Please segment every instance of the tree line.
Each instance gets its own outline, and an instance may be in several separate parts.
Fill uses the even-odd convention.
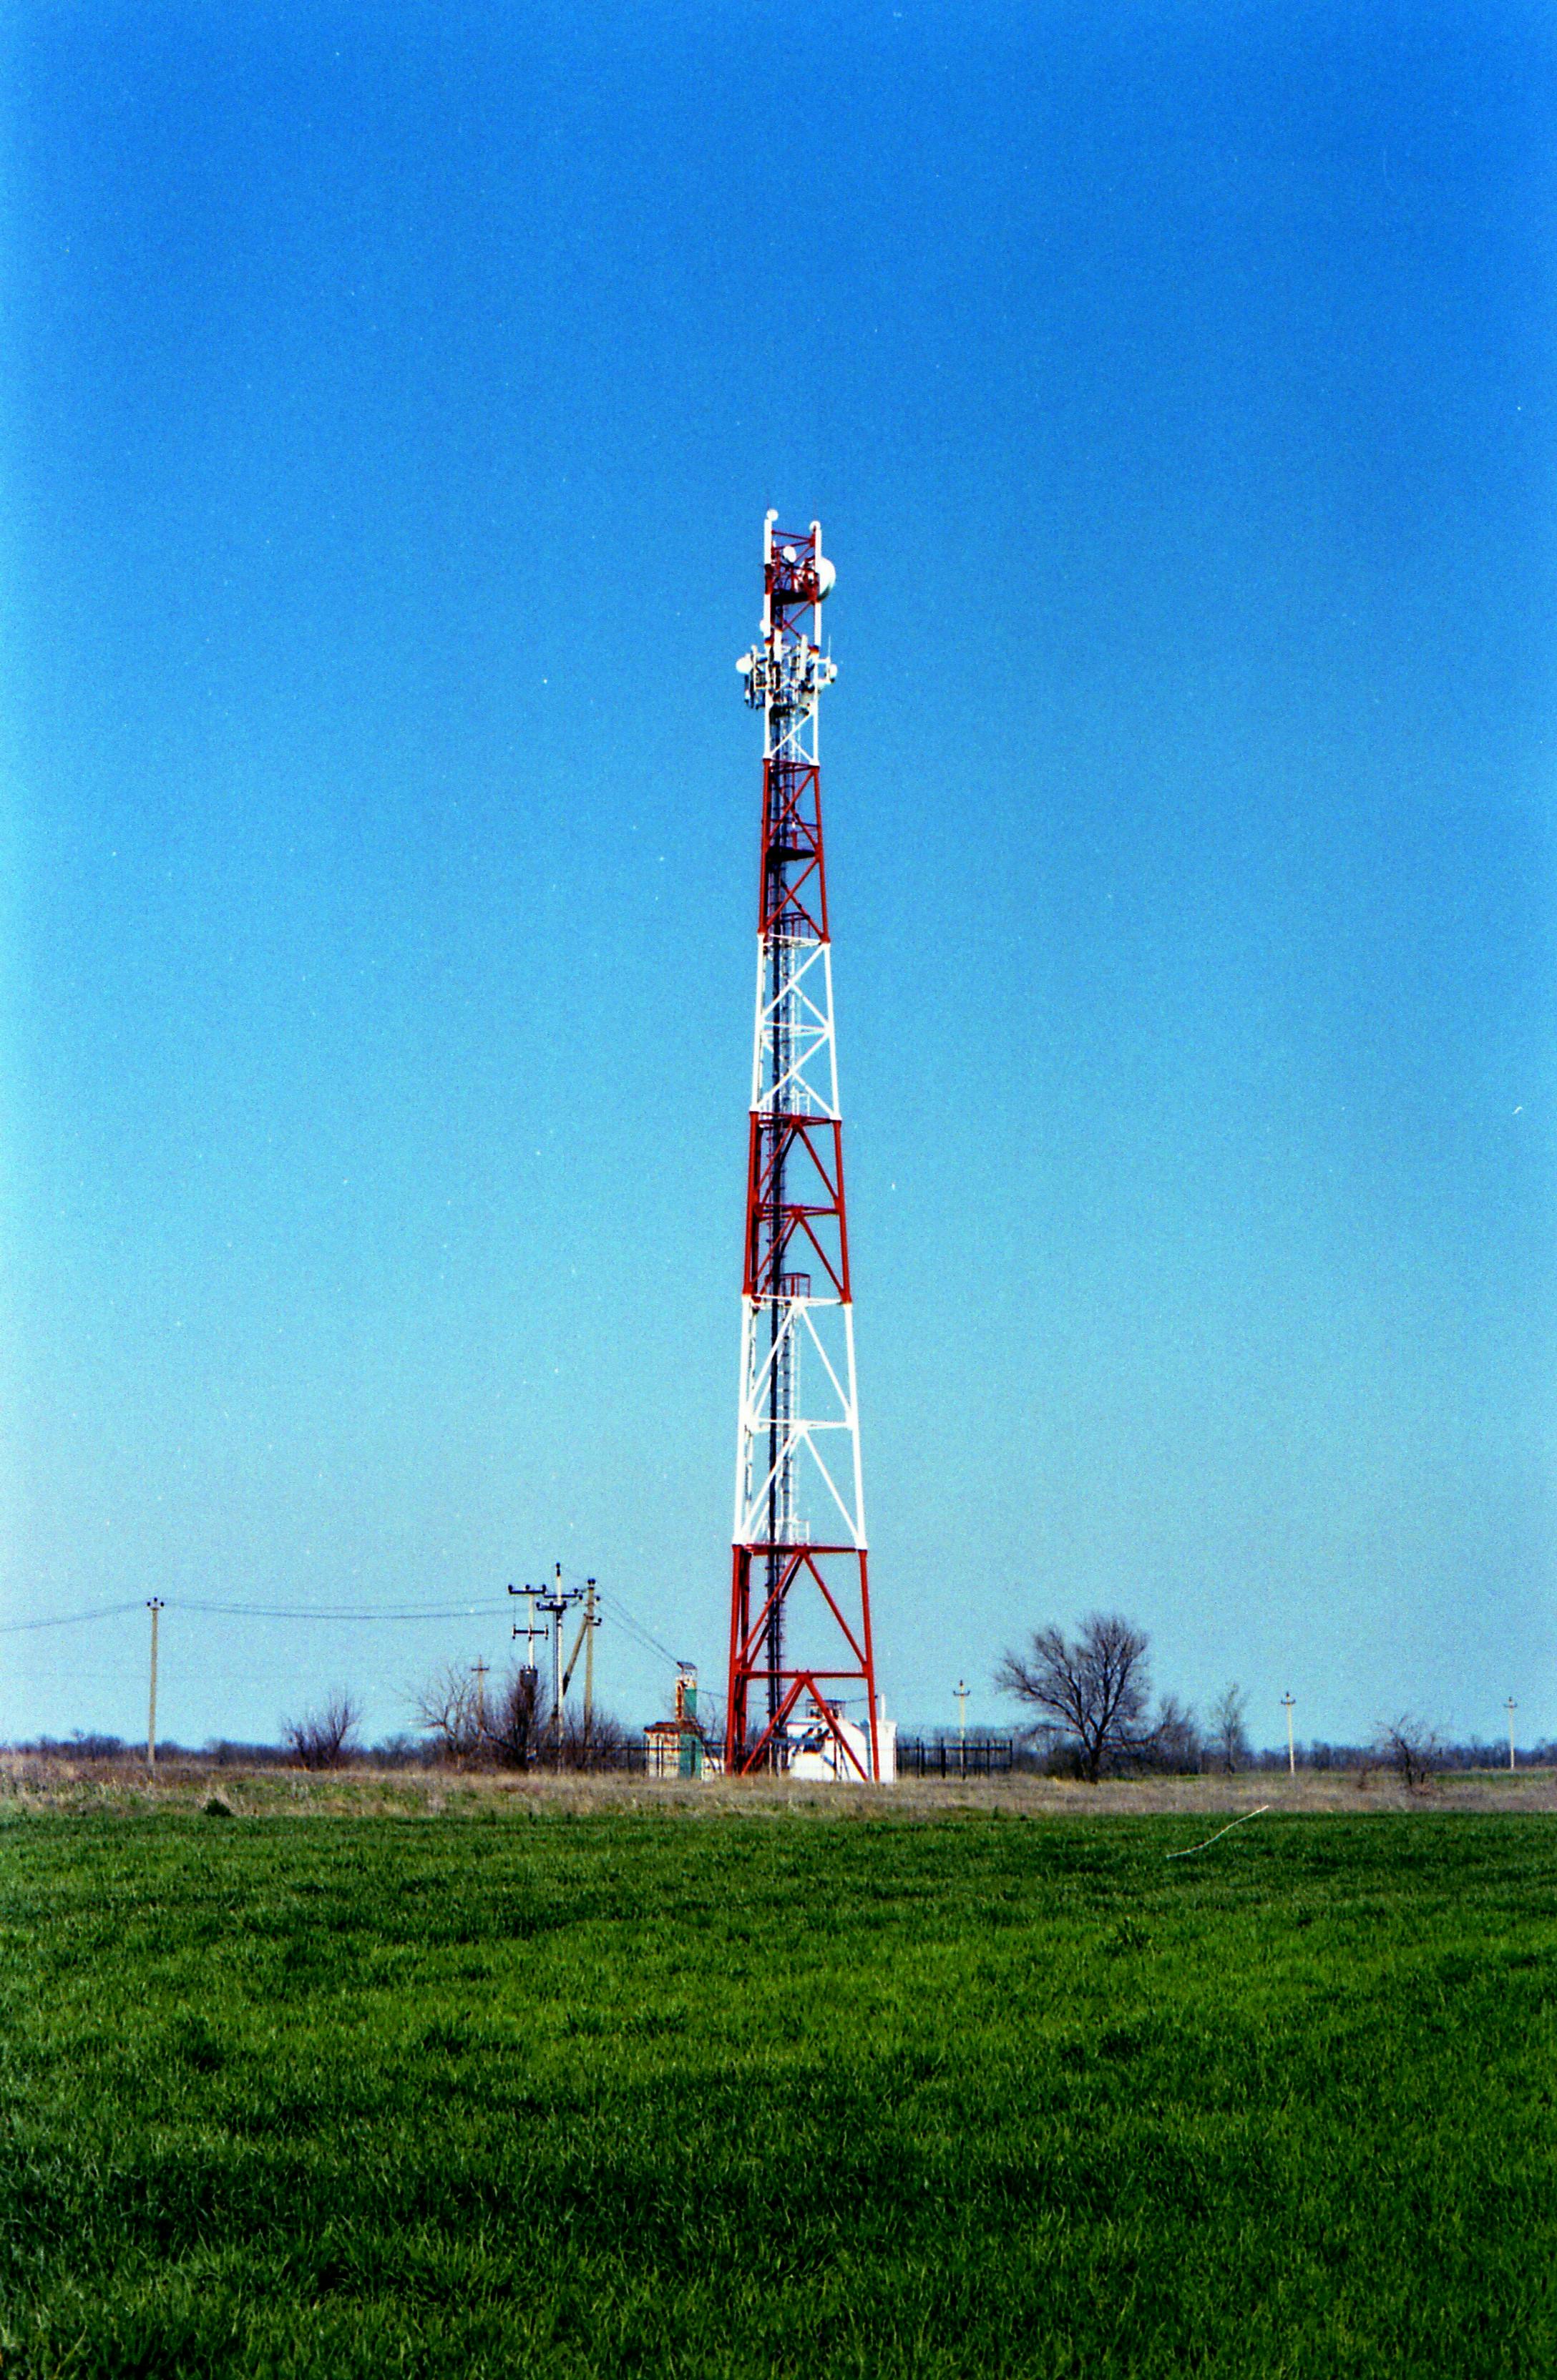
[[[1070,1774],[1095,1784],[1105,1776],[1151,1771],[1185,1774],[1286,1766],[1286,1752],[1255,1754],[1248,1735],[1247,1695],[1235,1682],[1212,1704],[1205,1725],[1172,1694],[1153,1699],[1147,1633],[1119,1614],[1093,1613],[1072,1637],[1052,1625],[1034,1631],[1026,1648],[1006,1651],[995,1673],[995,1687],[1039,1715],[1020,1731],[1053,1773]],[[1411,1789],[1420,1789],[1441,1768],[1502,1765],[1502,1755],[1487,1745],[1448,1745],[1429,1724],[1408,1713],[1380,1722],[1368,1746],[1305,1746],[1301,1764],[1308,1768],[1387,1769]]]
[[[559,1710],[539,1671],[514,1664],[502,1672],[489,1671],[484,1663],[446,1665],[405,1695],[422,1731],[421,1754],[437,1764],[462,1768],[490,1767],[520,1770],[541,1764],[578,1769],[608,1765],[628,1739],[628,1730],[612,1716],[598,1710],[582,1712],[565,1702]],[[337,1767],[362,1756],[359,1736],[362,1706],[348,1689],[337,1688],[313,1711],[282,1723],[283,1744],[300,1767],[311,1771]]]
[[[1046,1625],[1000,1659],[993,1684],[1033,1715],[1017,1731],[1028,1762],[1096,1784],[1104,1777],[1146,1773],[1204,1774],[1286,1767],[1288,1749],[1255,1749],[1247,1725],[1247,1696],[1235,1682],[1215,1697],[1204,1721],[1172,1693],[1153,1697],[1149,1634],[1120,1614],[1093,1613],[1073,1636]],[[538,1765],[577,1768],[617,1766],[639,1737],[606,1712],[581,1713],[570,1704],[556,1713],[543,1675],[515,1664],[498,1673],[479,1663],[447,1665],[403,1695],[420,1731],[369,1745],[361,1738],[362,1704],[352,1689],[337,1686],[308,1712],[282,1722],[280,1745],[208,1743],[199,1756],[224,1766],[285,1763],[317,1771],[361,1762],[383,1767],[429,1766],[522,1770]],[[1451,1742],[1412,1714],[1380,1722],[1368,1744],[1345,1745],[1314,1740],[1295,1747],[1296,1765],[1311,1770],[1390,1770],[1409,1786],[1419,1787],[1440,1769],[1478,1769],[1506,1765],[1506,1746]],[[41,1738],[13,1749],[76,1760],[140,1756],[117,1736],[79,1732],[67,1739]],[[1557,1743],[1540,1742],[1522,1754],[1527,1764],[1557,1767]],[[164,1756],[179,1756],[184,1748],[164,1742]],[[964,1740],[971,1744],[991,1731],[972,1729]]]

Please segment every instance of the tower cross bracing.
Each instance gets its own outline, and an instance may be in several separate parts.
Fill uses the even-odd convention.
[[[730,1771],[785,1766],[797,1745],[826,1740],[840,1775],[881,1776],[859,1437],[819,754],[819,697],[836,674],[821,645],[821,606],[834,581],[817,522],[805,534],[778,532],[771,512],[764,526],[764,605],[759,641],[740,662],[748,704],[763,712],[764,740],[756,993],[748,1139],[726,1751]]]

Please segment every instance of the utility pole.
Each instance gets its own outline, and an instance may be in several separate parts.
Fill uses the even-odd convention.
[[[521,1694],[528,1702],[529,1729],[533,1730],[538,1698],[538,1673],[534,1655],[534,1646],[537,1641],[545,1641],[549,1632],[544,1628],[537,1628],[534,1616],[537,1590],[527,1583],[522,1589],[509,1583],[507,1591],[510,1596],[522,1595],[527,1601],[527,1622],[523,1630],[516,1623],[510,1633],[515,1641],[522,1635],[526,1638],[526,1654],[521,1669]],[[531,1740],[527,1731],[526,1743]]]
[[[520,1588],[509,1584],[507,1591],[510,1596],[523,1596],[527,1603],[527,1623],[523,1628],[514,1624],[511,1633],[512,1638],[526,1637],[527,1651],[523,1669],[533,1675],[537,1671],[533,1649],[536,1641],[546,1641],[549,1632],[544,1627],[537,1628],[534,1622],[534,1611],[538,1590],[529,1585]]]
[[[489,1671],[483,1658],[479,1658],[473,1665],[473,1672],[476,1682],[478,1732],[483,1743],[486,1736],[485,1679]]]
[[[577,1669],[581,1650],[585,1657],[585,1742],[589,1742],[592,1718],[592,1654],[593,1632],[601,1623],[595,1613],[596,1581],[592,1578],[587,1581],[584,1593],[585,1611],[580,1622],[562,1681],[562,1694],[565,1700]]]
[[[959,1773],[966,1775],[966,1703],[970,1690],[965,1682],[960,1680],[954,1692],[959,1705]]]
[[[159,1615],[164,1606],[163,1599],[154,1597],[147,1601],[151,1616],[150,1688],[147,1755],[149,1771],[154,1771],[156,1750],[156,1718],[158,1663]]]
[[[563,1671],[563,1619],[570,1605],[580,1599],[580,1589],[565,1590],[562,1584],[562,1567],[559,1561],[555,1566],[552,1595],[537,1597],[538,1608],[553,1619],[553,1624],[551,1633],[553,1680],[553,1733],[557,1767],[561,1767],[563,1733],[563,1710],[565,1689]]]
[[[1509,1767],[1512,1772],[1516,1767],[1514,1742],[1514,1714],[1517,1706],[1515,1700],[1511,1694],[1506,1706],[1509,1716]]]
[[[601,1622],[596,1611],[596,1581],[592,1577],[587,1581],[584,1622],[585,1646],[584,1728],[586,1745],[592,1739],[593,1682],[593,1636]]]
[[[1292,1713],[1295,1706],[1294,1700],[1289,1690],[1283,1698],[1283,1706],[1286,1712],[1289,1755],[1289,1774],[1295,1775],[1295,1764]]]

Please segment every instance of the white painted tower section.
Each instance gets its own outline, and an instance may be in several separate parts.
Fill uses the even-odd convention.
[[[734,1541],[844,1542],[863,1551],[867,1545],[858,1423],[852,1305],[823,1275],[802,1271],[797,1261],[779,1298],[743,1298]],[[836,1122],[840,1117],[829,937],[774,931],[759,934],[751,1089],[752,1114],[791,1113]],[[736,664],[747,680],[747,700],[764,713],[764,759],[819,764],[820,694],[837,674],[821,649],[821,600],[810,609],[811,634],[785,633],[768,597],[758,644]],[[822,596],[833,585],[833,566],[821,558],[820,524],[811,524]],[[764,564],[772,561],[773,512],[765,522]]]

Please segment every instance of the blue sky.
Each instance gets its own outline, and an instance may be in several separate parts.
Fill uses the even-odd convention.
[[[756,623],[762,512],[821,520],[839,571],[823,743],[877,1640],[890,1703],[911,1722],[1004,1717],[989,1683],[1001,1647],[1040,1621],[1119,1607],[1150,1629],[1159,1682],[1199,1702],[1238,1678],[1260,1733],[1354,1738],[1404,1707],[1463,1732],[1557,1734],[1553,1552],[1553,287],[1557,42],[1548,10],[1512,6],[686,7],[55,5],[12,9],[4,37],[4,576],[10,600],[4,862],[6,1621],[164,1597],[304,1610],[479,1603],[561,1558],[717,1681],[726,1612],[760,744],[732,665]],[[443,1658],[506,1652],[505,1617],[408,1623],[227,1619],[169,1609],[162,1712],[175,1736],[264,1735],[337,1678],[358,1686],[378,1733],[407,1723],[400,1690]],[[145,1618],[6,1636],[0,1736],[143,1723]],[[603,1695],[633,1718],[663,1700],[665,1663],[618,1625],[599,1642]]]

